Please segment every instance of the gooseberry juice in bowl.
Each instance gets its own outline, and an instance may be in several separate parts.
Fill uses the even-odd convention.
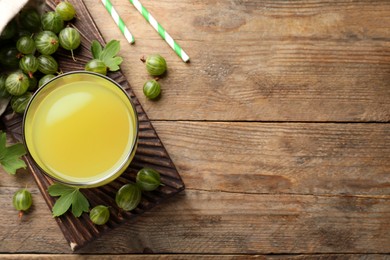
[[[105,76],[91,72],[79,71],[60,75],[43,86],[34,94],[25,111],[23,123],[23,136],[27,151],[37,166],[47,175],[55,180],[71,186],[96,187],[109,183],[120,175],[129,165],[135,153],[138,137],[138,120],[135,108],[127,94],[117,83]]]

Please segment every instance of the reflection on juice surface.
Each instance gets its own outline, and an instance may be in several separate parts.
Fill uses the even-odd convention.
[[[46,172],[50,172],[61,179],[77,182],[87,182],[102,178],[106,175],[111,173],[121,166],[128,156],[135,137],[132,133],[135,129],[134,121],[129,110],[129,106],[121,96],[111,88],[98,85],[94,82],[83,81],[62,85],[47,93],[34,108],[32,119],[26,121],[26,141],[30,151],[35,160]]]

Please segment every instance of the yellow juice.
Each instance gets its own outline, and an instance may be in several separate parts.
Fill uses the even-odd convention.
[[[41,169],[56,179],[72,185],[98,186],[106,183],[119,175],[130,162],[135,150],[137,134],[137,124],[135,111],[126,94],[113,83],[102,77],[87,73],[85,74],[70,74],[53,81],[47,85],[35,95],[26,112],[24,126],[24,137],[29,153]]]

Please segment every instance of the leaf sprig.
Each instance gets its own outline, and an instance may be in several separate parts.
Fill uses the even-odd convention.
[[[6,133],[0,131],[0,163],[4,170],[8,173],[12,175],[15,175],[16,171],[21,168],[26,168],[26,164],[25,163],[20,157],[26,154],[25,146],[21,143],[17,143],[6,147]]]
[[[102,60],[110,71],[116,71],[120,69],[119,65],[123,62],[123,58],[116,55],[119,53],[120,49],[120,42],[117,40],[112,40],[106,44],[107,45],[103,48],[98,41],[94,40],[93,39],[91,46],[91,51],[94,59]]]
[[[63,215],[70,207],[72,214],[76,217],[80,217],[83,212],[88,212],[90,204],[84,195],[80,192],[79,188],[72,187],[57,183],[55,183],[48,187],[48,191],[51,196],[61,196],[55,203],[52,209],[53,216],[56,217]]]

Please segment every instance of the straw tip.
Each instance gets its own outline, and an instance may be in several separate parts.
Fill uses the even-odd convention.
[[[183,50],[181,54],[182,55],[178,55],[182,58],[183,62],[187,63],[190,62],[190,58],[186,53],[185,54]]]

